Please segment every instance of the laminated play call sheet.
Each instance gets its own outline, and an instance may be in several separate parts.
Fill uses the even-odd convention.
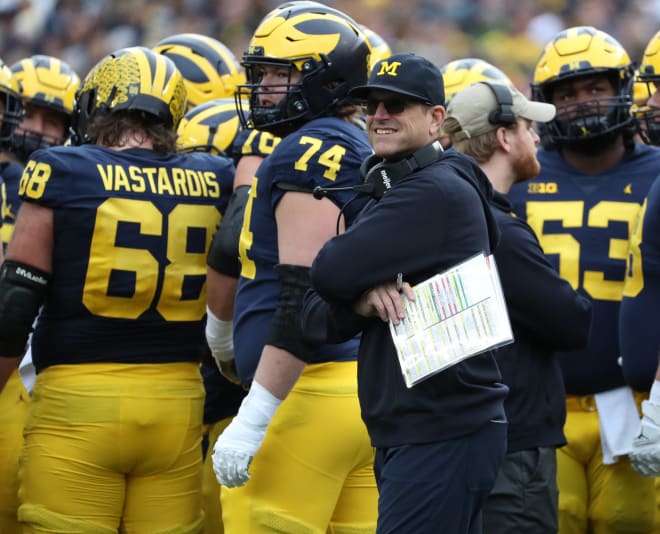
[[[415,301],[410,301],[402,294],[405,307],[405,318],[395,327],[390,320],[390,329],[398,355],[406,385],[410,387],[430,376],[473,355],[513,342],[513,336],[494,257],[490,255],[479,254],[414,286]]]

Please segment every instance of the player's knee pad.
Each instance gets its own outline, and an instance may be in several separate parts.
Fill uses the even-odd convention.
[[[29,504],[24,504],[19,507],[18,514],[19,521],[25,525],[24,532],[30,532],[36,534],[54,533],[71,534],[116,534],[116,529],[104,526],[97,523],[72,518],[47,509],[41,506]]]
[[[297,518],[283,515],[272,509],[259,508],[253,510],[250,516],[252,524],[265,530],[276,532],[285,532],[288,534],[318,534],[319,530],[316,526],[308,524]]]
[[[204,515],[205,514],[201,513],[197,520],[187,525],[170,528],[162,530],[151,530],[150,533],[153,534],[202,534],[204,530]]]

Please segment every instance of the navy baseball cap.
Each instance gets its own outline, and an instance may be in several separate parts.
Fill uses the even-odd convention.
[[[376,89],[390,91],[416,99],[428,105],[444,105],[445,99],[443,77],[438,67],[425,58],[411,53],[403,53],[390,56],[377,62],[371,71],[367,85],[357,86],[350,91],[350,96],[361,100],[366,100],[370,92]]]

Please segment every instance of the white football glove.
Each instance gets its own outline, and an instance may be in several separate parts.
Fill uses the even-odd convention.
[[[660,405],[647,400],[642,402],[642,413],[643,415],[640,426],[640,434],[633,440],[632,451],[629,455],[630,462],[635,470],[640,474],[651,477],[655,477],[660,476]]]
[[[244,485],[251,478],[248,469],[251,461],[261,446],[269,423],[282,401],[275,397],[254,380],[248,394],[243,400],[236,416],[218,438],[213,449],[212,461],[214,472],[219,483],[230,488]]]

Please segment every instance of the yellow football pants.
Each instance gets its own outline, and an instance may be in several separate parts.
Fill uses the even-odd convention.
[[[22,529],[17,518],[18,502],[18,462],[23,440],[24,421],[27,411],[29,396],[16,369],[0,394],[0,534],[22,534]]]
[[[365,534],[375,532],[377,517],[377,491],[373,470],[374,452],[361,416],[357,395],[357,362],[333,362],[307,366],[294,388],[279,408],[267,431],[265,439],[250,467],[251,479],[242,487],[230,489],[222,486],[221,493],[225,534],[256,534],[278,532],[290,534]]]
[[[620,458],[616,464],[603,465],[598,416],[593,396],[567,396],[567,418],[564,430],[568,444],[557,451],[557,461],[559,496],[559,534],[649,534],[652,530],[656,508],[655,480],[638,474],[632,468],[627,457]]]
[[[189,534],[202,532],[203,515],[201,505],[202,468],[201,441],[204,391],[197,363],[172,363],[168,364],[86,364],[53,366],[44,370],[37,377],[25,424],[25,438],[20,470],[19,517],[27,533],[108,534],[120,528],[127,534]]]

